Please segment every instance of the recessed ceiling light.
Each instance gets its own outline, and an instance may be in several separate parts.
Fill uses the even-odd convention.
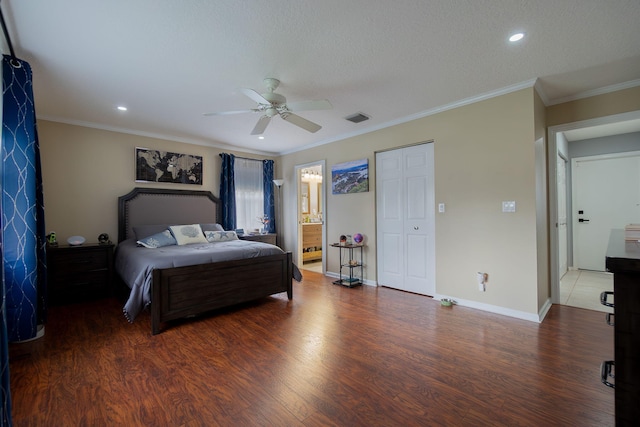
[[[120,111],[127,111],[127,107],[123,106],[117,106],[117,109]]]
[[[509,37],[509,41],[512,42],[520,41],[524,37],[524,33],[523,33],[519,32],[521,33],[516,33],[512,35]]]
[[[258,136],[258,139],[262,140],[266,137],[263,136]]]

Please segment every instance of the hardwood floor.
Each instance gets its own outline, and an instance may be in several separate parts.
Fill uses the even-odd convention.
[[[613,359],[613,329],[605,324],[604,313],[555,304],[542,325],[457,306],[447,308],[432,299],[385,288],[365,286],[350,289],[331,284],[331,279],[306,270],[303,283],[294,282],[294,300],[289,302],[284,294],[230,310],[173,325],[160,335],[151,336],[148,314],[128,325],[121,311],[122,304],[116,299],[51,308],[44,338],[11,346],[10,372],[14,426],[365,426],[486,426],[614,426],[614,393],[599,382],[600,361]]]

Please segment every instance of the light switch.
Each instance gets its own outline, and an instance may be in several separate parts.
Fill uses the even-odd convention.
[[[444,213],[445,211],[445,204],[443,203],[439,203],[438,206],[438,212],[440,213]]]
[[[516,212],[516,202],[514,201],[503,201],[502,204],[502,212],[507,212],[509,213]]]

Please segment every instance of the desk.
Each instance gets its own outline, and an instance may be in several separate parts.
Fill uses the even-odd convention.
[[[624,241],[624,230],[612,230],[606,257],[606,269],[614,274],[614,341],[615,391],[615,413],[616,425],[635,425],[640,419],[640,347],[640,243],[636,241]],[[607,373],[603,365],[603,382],[605,382]]]

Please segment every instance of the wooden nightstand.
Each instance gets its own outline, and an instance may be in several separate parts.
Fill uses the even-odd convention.
[[[273,233],[271,234],[267,234],[243,235],[239,235],[238,238],[242,240],[256,241],[261,242],[268,243],[274,245],[276,245],[276,235],[277,234]]]
[[[48,292],[50,304],[62,304],[107,297],[112,295],[113,261],[114,244],[84,244],[79,246],[60,245],[47,247]]]

